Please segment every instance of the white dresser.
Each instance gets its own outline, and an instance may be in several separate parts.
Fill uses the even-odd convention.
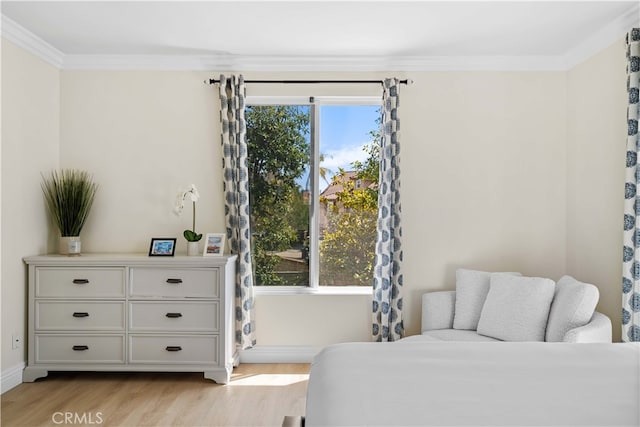
[[[144,254],[84,254],[76,257],[54,255],[28,257],[24,259],[28,266],[28,363],[23,373],[23,382],[29,382],[48,375],[48,371],[167,371],[204,372],[204,377],[223,384],[228,382],[233,368],[239,361],[234,339],[234,298],[235,256],[209,257],[150,257]]]

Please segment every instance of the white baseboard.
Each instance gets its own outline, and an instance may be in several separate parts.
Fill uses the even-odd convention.
[[[315,355],[320,351],[322,347],[306,346],[256,346],[253,348],[240,351],[240,363],[310,363]]]
[[[24,362],[13,367],[1,372],[0,383],[0,393],[4,393],[21,384],[22,380],[23,371],[26,366]]]

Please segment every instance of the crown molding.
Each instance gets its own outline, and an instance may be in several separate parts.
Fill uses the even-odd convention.
[[[66,55],[63,60],[62,69],[67,70],[158,70],[176,71],[199,70],[227,70],[232,69],[232,61],[225,56],[211,55],[212,56],[202,55]]]
[[[519,57],[497,56],[458,57],[454,56],[430,57],[330,57],[272,56],[194,56],[190,55],[180,56],[145,55],[66,55],[63,61],[62,68],[66,70],[184,70],[219,71],[235,70],[250,71],[297,71],[301,72],[324,71],[451,71],[556,71],[565,69],[565,59],[561,56],[523,56]]]
[[[562,59],[555,57],[542,57],[476,56],[412,56],[390,57],[363,56],[359,57],[273,57],[247,56],[233,58],[232,69],[252,71],[413,71],[456,71],[479,70],[559,70],[562,66]]]
[[[8,40],[46,62],[58,68],[62,68],[64,55],[63,53],[14,21],[2,14],[0,24],[2,37]]]
[[[328,56],[253,56],[231,55],[66,55],[31,32],[4,15],[1,22],[2,36],[59,69],[68,70],[156,70],[179,71],[230,71],[234,70],[249,71],[340,71],[344,72],[357,71],[564,71],[572,68],[622,37],[631,28],[640,24],[640,3],[563,55],[553,56],[413,56],[391,57],[364,56],[360,57]]]
[[[640,2],[625,13],[618,17],[595,33],[585,39],[578,45],[565,54],[565,67],[567,70],[572,68],[586,60],[598,52],[619,40],[629,31],[633,28],[640,26]]]

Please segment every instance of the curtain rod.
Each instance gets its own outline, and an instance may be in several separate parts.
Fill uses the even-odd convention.
[[[244,83],[265,83],[272,84],[270,83],[283,84],[323,84],[327,83],[350,84],[383,84],[383,80],[245,80]],[[413,80],[409,79],[405,79],[398,82],[401,84],[409,85],[413,83]],[[208,79],[208,84],[216,84],[220,83],[220,80],[212,79]],[[207,83],[206,79],[203,83]]]

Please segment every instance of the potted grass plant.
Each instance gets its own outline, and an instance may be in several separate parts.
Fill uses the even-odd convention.
[[[80,234],[91,209],[98,187],[88,172],[74,169],[63,169],[59,172],[54,170],[49,176],[43,175],[42,188],[47,209],[53,221],[60,232],[59,253],[69,255],[79,255],[81,251]]]

